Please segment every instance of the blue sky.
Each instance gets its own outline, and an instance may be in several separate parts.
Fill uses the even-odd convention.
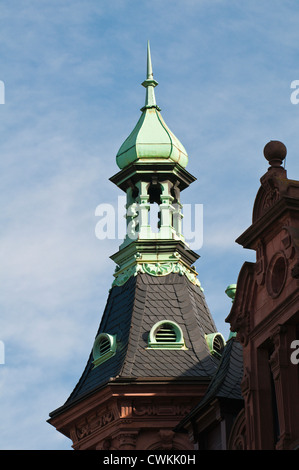
[[[236,282],[240,268],[245,261],[254,261],[254,254],[236,244],[235,240],[251,223],[252,208],[260,178],[267,170],[267,163],[263,156],[263,147],[270,140],[282,140],[288,148],[286,167],[289,178],[299,179],[298,143],[299,106],[291,103],[291,81],[299,79],[299,6],[297,0],[252,0],[245,2],[234,0],[140,0],[84,0],[12,0],[0,2],[0,79],[5,85],[5,104],[0,105],[1,136],[0,147],[1,220],[0,243],[1,258],[0,339],[5,346],[5,364],[0,364],[0,449],[71,449],[71,443],[46,422],[49,412],[63,404],[81,375],[91,348],[113,278],[114,265],[109,256],[116,252],[120,243],[117,239],[100,241],[95,237],[95,208],[102,203],[115,204],[120,192],[108,179],[118,171],[115,160],[116,153],[137,122],[146,94],[140,83],[146,78],[146,42],[150,39],[154,74],[159,85],[156,89],[156,99],[166,123],[184,145],[189,155],[188,171],[198,178],[182,195],[182,203],[204,204],[204,239],[196,267],[211,311],[219,331],[228,336],[229,327],[224,321],[230,310],[231,302],[224,292],[228,284]]]

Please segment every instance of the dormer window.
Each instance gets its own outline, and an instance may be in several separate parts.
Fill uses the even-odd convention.
[[[93,360],[94,367],[96,367],[104,362],[113,356],[116,352],[116,336],[105,333],[100,333],[96,338],[94,342],[93,349],[93,354],[94,362]]]
[[[225,344],[225,341],[222,335],[223,334],[216,332],[218,333],[214,333],[206,335],[206,340],[211,354],[219,358],[223,355],[222,354]]]
[[[152,328],[149,334],[148,343],[148,348],[161,349],[186,349],[182,331],[180,327],[175,322],[171,321],[164,320],[155,324]]]

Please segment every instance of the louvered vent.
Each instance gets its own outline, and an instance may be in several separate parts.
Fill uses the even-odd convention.
[[[215,353],[221,355],[224,347],[224,343],[223,339],[221,335],[216,335],[214,338],[213,345],[213,349]]]
[[[226,343],[221,333],[212,333],[207,335],[206,334],[206,339],[210,352],[217,357],[220,358],[222,354]]]
[[[104,355],[106,353],[110,350],[111,346],[110,341],[107,337],[103,337],[105,338],[102,338],[99,344],[99,352],[100,356]]]
[[[175,343],[177,339],[177,336],[174,328],[172,325],[165,323],[158,330],[156,334],[156,342],[159,343]]]
[[[174,322],[170,320],[163,320],[156,323],[151,329],[149,333],[148,340],[148,347],[155,349],[187,349],[184,342],[183,333],[179,325]]]
[[[96,367],[107,360],[111,358],[116,352],[116,336],[105,333],[100,333],[96,338],[93,347],[93,354],[94,362],[93,360],[94,367]]]

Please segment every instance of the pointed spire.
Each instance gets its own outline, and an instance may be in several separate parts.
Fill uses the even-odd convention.
[[[158,84],[158,82],[153,78],[152,63],[151,59],[150,44],[148,40],[147,47],[147,78],[142,84],[146,89],[146,96],[145,105],[142,109],[142,111],[148,108],[157,107],[155,108],[159,109],[157,105],[156,104],[154,89]]]
[[[146,94],[145,105],[141,109],[141,114],[137,123],[130,134],[120,147],[116,156],[117,165],[122,169],[126,168],[132,163],[138,161],[146,162],[150,164],[154,161],[161,162],[165,161],[178,163],[181,167],[186,168],[188,161],[188,155],[184,147],[177,137],[173,134],[164,121],[161,115],[160,110],[156,103],[154,89],[159,84],[153,77],[152,63],[151,59],[150,46],[148,41],[147,48],[147,77],[142,84],[146,89]]]
[[[147,79],[153,79],[152,63],[151,59],[150,46],[150,44],[148,40],[147,47]]]

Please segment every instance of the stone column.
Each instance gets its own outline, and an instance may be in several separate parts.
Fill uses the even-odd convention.
[[[172,185],[170,181],[165,182],[161,183],[162,189],[160,209],[161,213],[161,220],[160,233],[159,238],[164,239],[173,239],[172,214],[174,209],[172,205],[173,198],[170,192]]]
[[[138,205],[135,201],[135,199],[132,194],[133,190],[130,186],[127,190],[126,218],[127,230],[126,239],[129,243],[133,240],[137,239],[139,226],[138,209]]]
[[[138,221],[139,225],[138,230],[138,238],[143,239],[150,239],[151,235],[151,230],[149,222],[149,210],[150,208],[148,190],[148,182],[140,181],[135,184],[139,190],[138,198],[137,196],[136,201],[138,203],[138,207],[135,208],[138,210]]]

